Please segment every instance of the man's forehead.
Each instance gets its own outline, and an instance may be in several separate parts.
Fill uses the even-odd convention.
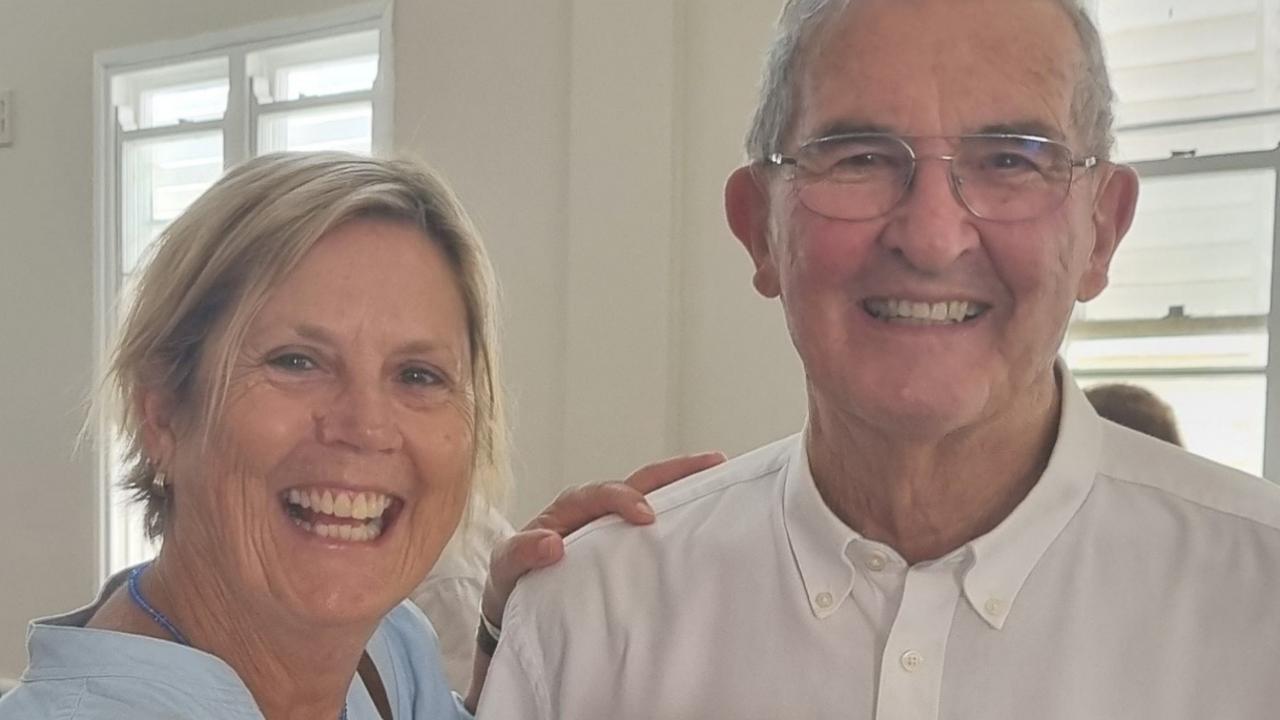
[[[874,129],[905,134],[959,134],[1003,130],[1067,139],[1080,64],[1080,51],[1071,20],[1052,0],[852,0],[846,9],[828,16],[810,37],[801,57],[801,111],[794,129],[801,140],[845,131]]]

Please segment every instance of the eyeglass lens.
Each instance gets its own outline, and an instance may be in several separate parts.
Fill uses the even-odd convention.
[[[955,139],[950,162],[953,187],[967,208],[981,218],[1008,221],[1027,220],[1049,212],[1059,206],[1069,190],[1072,176],[1072,160],[1070,150],[1057,142],[1018,136],[969,136]],[[836,219],[851,220],[871,219],[888,213],[903,199],[911,184],[917,160],[907,142],[899,138],[886,135],[863,135],[823,140],[804,146],[796,160],[808,176],[799,188],[800,200],[813,212]]]

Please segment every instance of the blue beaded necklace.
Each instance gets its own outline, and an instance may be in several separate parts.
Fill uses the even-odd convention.
[[[191,647],[191,643],[185,635],[162,613],[149,604],[142,594],[140,587],[140,578],[144,570],[149,567],[149,563],[133,568],[129,574],[128,581],[128,591],[134,603],[170,634],[175,641],[185,646]]]
[[[175,641],[187,647],[191,647],[189,640],[168,617],[148,603],[141,591],[140,584],[140,579],[144,571],[150,567],[150,563],[145,563],[132,569],[128,575],[127,584],[129,594],[133,602],[159,625],[167,631]],[[344,704],[339,720],[348,720],[348,713],[346,705]]]

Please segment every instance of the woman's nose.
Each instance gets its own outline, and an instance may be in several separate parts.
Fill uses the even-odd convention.
[[[391,399],[378,383],[352,383],[344,387],[329,406],[316,414],[317,432],[322,443],[346,445],[359,450],[373,452],[388,452],[400,449],[402,437],[394,417]]]

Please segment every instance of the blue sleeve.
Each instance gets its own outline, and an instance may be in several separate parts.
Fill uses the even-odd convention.
[[[413,604],[407,601],[401,603],[386,616],[369,644],[369,652],[378,669],[397,717],[428,718],[456,718],[460,720],[473,720],[472,715],[465,710],[461,701],[451,689],[444,673],[436,635],[425,615]]]

